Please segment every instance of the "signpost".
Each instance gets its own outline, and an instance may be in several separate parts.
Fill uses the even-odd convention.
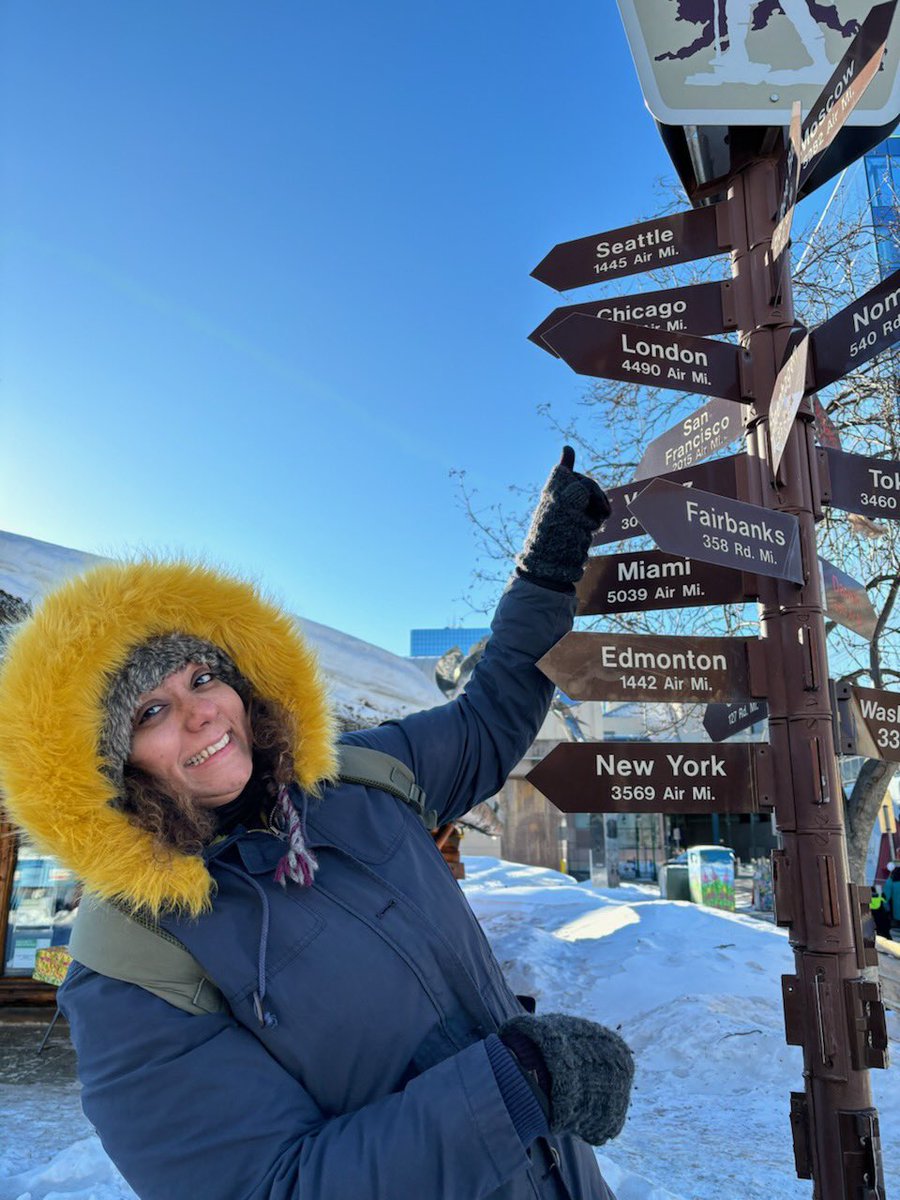
[[[576,586],[579,615],[595,615],[639,611],[661,610],[743,602],[756,598],[756,591],[748,578],[738,571],[724,570],[706,563],[654,550],[612,555],[596,555],[589,558],[582,580]]]
[[[736,569],[793,581],[799,584],[804,582],[799,539],[799,525],[796,517],[694,489],[685,489],[664,479],[655,479],[628,506],[661,548],[668,552]]]
[[[626,323],[601,320],[576,312],[543,333],[543,341],[577,373],[682,391],[702,393],[737,401],[750,398],[741,382],[741,366],[747,354],[731,344],[684,334],[671,333]]]
[[[692,814],[757,812],[771,805],[771,781],[768,774],[769,751],[767,746],[745,743],[717,746],[706,743],[573,743],[559,744],[527,774],[528,781],[564,812],[623,812]]]
[[[722,329],[712,294],[680,289],[558,308],[531,336],[581,374],[716,397],[648,446],[632,483],[612,491],[613,512],[595,541],[601,544],[647,532],[662,549],[591,557],[577,591],[579,613],[588,616],[759,601],[761,638],[737,640],[577,633],[561,641],[540,664],[571,695],[581,698],[706,701],[705,728],[720,744],[580,742],[558,745],[527,777],[563,812],[752,813],[774,807],[781,846],[772,856],[776,922],[789,929],[796,973],[783,978],[786,1041],[803,1047],[803,1088],[789,1097],[797,1175],[814,1181],[814,1200],[884,1200],[879,1131],[867,1070],[886,1065],[884,1011],[876,984],[862,975],[878,959],[862,928],[869,892],[849,881],[834,716],[838,702],[853,715],[852,737],[840,733],[841,747],[900,762],[900,694],[854,687],[833,697],[826,654],[826,616],[871,639],[878,628],[865,588],[817,556],[815,526],[823,500],[865,519],[899,517],[900,463],[845,454],[815,397],[812,405],[827,451],[815,449],[805,397],[900,341],[900,271],[809,333],[796,327],[792,298],[790,228],[797,198],[824,180],[849,120],[893,124],[900,110],[895,54],[883,55],[897,0],[870,6],[860,28],[830,4],[665,3],[654,0],[619,0],[640,69],[652,65],[644,91],[658,121],[686,125],[679,142],[670,125],[662,131],[691,197],[716,204],[558,245],[533,273],[556,288],[576,287],[731,250],[732,288],[718,291],[723,321],[739,322],[740,347],[704,336]],[[812,65],[800,67],[779,58],[794,39],[756,36],[777,18],[783,25],[823,33],[799,38]],[[739,419],[746,433],[746,455],[697,465],[735,438]],[[724,742],[766,714],[769,743]],[[724,95],[744,113],[745,137],[725,136]],[[788,144],[780,132],[793,110]]]
[[[764,668],[756,639],[656,636],[583,632],[571,632],[559,641],[536,665],[572,699],[663,702],[674,700],[693,702],[733,700],[760,693]]]
[[[714,397],[670,429],[649,443],[635,473],[635,480],[690,466],[714,454],[736,440],[743,432],[740,407],[730,401]]]
[[[746,472],[747,455],[732,455],[707,463],[701,463],[659,476],[670,482],[686,488],[695,487],[724,496],[737,498],[739,486],[745,494],[747,486],[743,479],[739,484],[738,474]],[[593,537],[592,546],[603,545],[640,535],[645,532],[638,519],[628,508],[646,485],[639,481],[606,490],[611,509],[610,515]]]
[[[731,303],[731,281],[719,281],[644,293],[583,302],[554,309],[529,336],[529,340],[550,353],[556,354],[543,339],[543,334],[571,314],[581,313],[607,320],[629,323],[672,332],[682,332],[700,336],[721,333],[737,327]]]
[[[557,244],[531,272],[534,278],[559,291],[653,270],[661,267],[726,253],[730,248],[720,226],[724,216],[715,206],[696,209]]]

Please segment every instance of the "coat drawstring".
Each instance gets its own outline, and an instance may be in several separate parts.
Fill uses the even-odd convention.
[[[253,994],[253,1007],[258,1021],[261,1027],[272,1028],[278,1025],[277,1017],[271,1010],[264,1007],[267,987],[266,980],[266,962],[269,922],[269,903],[264,891],[252,876],[246,874],[237,867],[220,859],[218,863],[219,867],[236,875],[242,880],[249,883],[256,891],[261,903],[262,913],[257,966],[257,988]]]

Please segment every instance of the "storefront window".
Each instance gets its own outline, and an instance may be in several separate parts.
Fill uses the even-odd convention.
[[[5,975],[10,976],[29,976],[33,973],[37,951],[44,948],[67,945],[81,890],[73,874],[59,865],[54,859],[40,855],[26,840],[19,845],[13,882],[5,949]]]

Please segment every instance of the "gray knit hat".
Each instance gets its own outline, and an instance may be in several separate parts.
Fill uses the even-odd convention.
[[[191,663],[205,664],[220,678],[240,694],[246,705],[253,689],[228,654],[214,643],[186,634],[174,632],[149,639],[135,647],[111,682],[104,698],[105,717],[100,736],[100,752],[105,772],[119,788],[123,788],[123,768],[129,756],[133,729],[133,718],[141,695],[155,688],[170,675]]]

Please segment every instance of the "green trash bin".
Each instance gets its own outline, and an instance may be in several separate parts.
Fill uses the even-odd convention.
[[[694,846],[687,849],[690,897],[695,903],[731,911],[735,911],[735,854],[730,848],[719,846]]]

